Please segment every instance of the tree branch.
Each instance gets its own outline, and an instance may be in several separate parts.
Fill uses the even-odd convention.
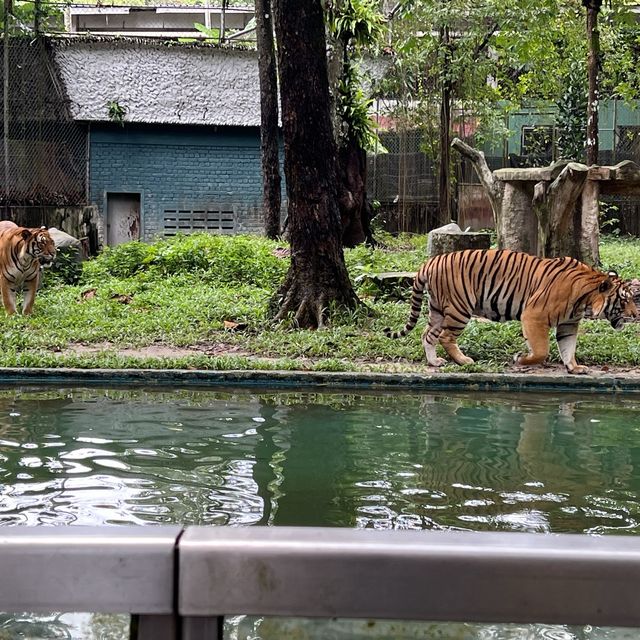
[[[481,53],[487,48],[491,38],[495,33],[498,29],[499,26],[498,23],[494,23],[493,25],[485,35],[481,42],[478,44],[473,53],[473,60],[477,61]]]

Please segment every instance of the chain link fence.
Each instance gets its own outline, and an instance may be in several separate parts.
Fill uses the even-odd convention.
[[[388,231],[426,232],[438,225],[438,168],[435,159],[424,150],[429,146],[420,131],[378,114],[380,140],[386,152],[370,155],[368,170],[368,197],[378,203],[379,219]],[[453,195],[454,211],[458,211],[458,222],[463,228],[469,226],[474,229],[493,227],[493,219],[490,205],[471,162],[454,152],[452,156],[454,183]],[[522,126],[520,141],[510,152],[506,144],[502,155],[486,155],[486,161],[491,170],[508,167],[544,166],[555,161],[555,131],[553,125],[536,126],[534,113],[529,123]],[[640,236],[640,195],[609,195],[603,196],[602,219],[604,231]],[[600,165],[613,165],[627,159],[640,164],[640,125],[615,126],[612,137],[613,145],[600,149],[599,160]],[[469,145],[476,146],[472,135],[464,138]],[[517,124],[509,122],[510,128],[518,129]]]
[[[68,100],[56,69],[50,43],[43,37],[27,37],[15,36],[2,43],[0,73],[3,102],[3,116],[0,125],[0,152],[2,156],[0,179],[0,205],[6,207],[44,205],[64,206],[87,204],[88,138],[85,126],[74,121],[71,117]],[[8,65],[3,64],[8,55]],[[6,68],[10,71],[5,79]]]
[[[379,203],[379,218],[383,220],[385,228],[391,231],[402,231],[425,232],[436,224],[438,203],[437,176],[433,162],[422,149],[422,135],[418,130],[399,129],[380,132],[379,139],[387,152],[371,156],[368,170],[370,198]]]

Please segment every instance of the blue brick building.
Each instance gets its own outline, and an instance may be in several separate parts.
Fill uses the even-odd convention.
[[[90,138],[90,199],[107,220],[107,242],[112,245],[118,241],[118,232],[109,225],[109,216],[118,215],[118,210],[126,206],[139,211],[139,232],[136,228],[136,213],[128,217],[130,228],[123,230],[125,235],[150,240],[156,237],[201,230],[220,233],[259,232],[263,231],[259,133],[255,128],[228,127],[217,131],[205,127],[128,124],[123,127],[103,124],[91,127]]]
[[[151,240],[156,237],[199,231],[222,233],[263,232],[259,89],[256,52],[198,44],[168,44],[150,40],[83,39],[57,43],[55,59],[68,95],[74,120],[86,123],[88,135],[88,201],[97,208],[102,243],[111,245],[132,239]]]

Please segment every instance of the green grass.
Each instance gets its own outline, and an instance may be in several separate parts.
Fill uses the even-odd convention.
[[[275,250],[285,245],[256,237],[194,235],[147,244],[136,242],[105,251],[101,256],[86,263],[78,284],[64,285],[55,272],[48,272],[31,317],[0,315],[0,366],[25,367],[136,368],[269,369],[335,371],[425,371],[426,363],[419,339],[425,319],[407,337],[392,341],[384,336],[383,327],[403,327],[409,312],[408,300],[381,296],[366,275],[386,271],[416,271],[426,255],[426,236],[382,236],[380,246],[373,250],[363,246],[345,252],[346,261],[359,295],[367,307],[352,313],[336,314],[330,327],[319,331],[298,330],[270,325],[267,310],[269,299],[288,270],[289,259],[277,257]],[[525,349],[519,323],[471,322],[461,337],[461,347],[477,364],[465,367],[446,365],[445,371],[503,371],[515,353]],[[640,366],[640,324],[627,325],[622,332],[614,332],[605,321],[583,321],[578,342],[577,360],[590,366]],[[604,268],[616,270],[625,277],[640,277],[640,241],[603,238],[601,252]],[[154,346],[193,347],[189,354],[174,358],[133,355],[127,350]],[[225,330],[225,321],[245,323],[243,331]],[[94,346],[96,353],[77,352],[77,345]],[[550,360],[559,361],[554,343]]]
[[[605,236],[601,243],[600,250],[601,268],[606,271],[611,270],[615,270],[622,278],[640,278],[640,240],[631,237],[621,238],[613,236]]]

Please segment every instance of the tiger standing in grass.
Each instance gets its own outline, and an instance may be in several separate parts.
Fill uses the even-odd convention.
[[[21,227],[10,221],[0,221],[0,286],[3,304],[7,314],[12,316],[16,311],[16,293],[25,288],[23,307],[23,315],[29,315],[32,310],[40,278],[41,267],[52,264],[56,254],[55,244],[46,227],[34,228]]]
[[[613,272],[602,273],[573,258],[542,258],[506,249],[502,250],[468,250],[435,256],[423,264],[414,279],[409,320],[401,331],[384,330],[388,337],[397,338],[405,335],[414,328],[421,313],[424,291],[429,294],[429,322],[422,335],[422,342],[429,365],[440,367],[446,362],[435,354],[438,341],[456,364],[470,364],[474,361],[462,353],[457,343],[457,339],[473,315],[496,321],[520,320],[529,351],[528,355],[517,355],[513,360],[520,365],[542,364],[549,355],[549,329],[555,327],[559,352],[568,372],[574,374],[587,373],[588,369],[576,363],[575,354],[579,322],[588,311],[592,317],[607,318],[615,330],[623,329],[625,317],[636,317],[638,312],[628,285]]]

